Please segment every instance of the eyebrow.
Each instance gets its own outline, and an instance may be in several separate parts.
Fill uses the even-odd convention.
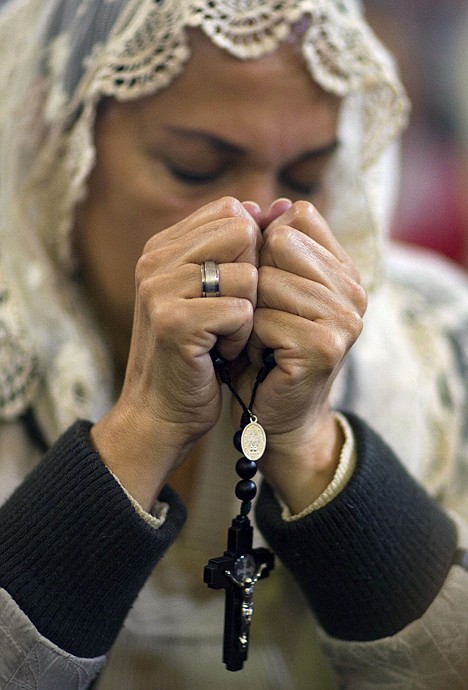
[[[181,127],[166,126],[165,130],[170,133],[189,139],[200,141],[202,141],[211,145],[218,150],[239,155],[244,153],[247,151],[242,147],[232,143],[222,138],[202,130],[194,129],[188,129]]]
[[[203,130],[193,129],[188,129],[181,127],[168,126],[164,128],[168,132],[185,138],[204,142],[209,144],[218,150],[227,153],[238,155],[246,154],[247,150],[242,147]],[[305,152],[300,157],[293,162],[297,163],[304,162],[333,154],[340,145],[339,139],[334,139],[323,145]]]
[[[335,152],[339,147],[340,143],[339,139],[333,139],[333,140],[321,146],[306,152],[297,159],[295,161],[296,164],[299,163],[328,156]]]

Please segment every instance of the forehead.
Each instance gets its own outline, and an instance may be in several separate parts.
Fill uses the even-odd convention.
[[[284,43],[272,53],[256,60],[239,60],[216,46],[199,30],[190,30],[191,56],[183,72],[164,90],[143,100],[143,109],[149,117],[169,119],[168,124],[205,128],[224,137],[228,131],[233,142],[239,136],[244,144],[262,138],[282,139],[294,133],[296,138],[314,138],[322,132],[324,139],[333,136],[339,104],[337,97],[326,92],[313,81],[300,52],[300,46],[295,42]]]
[[[280,44],[275,50],[256,59],[241,59],[218,47],[199,29],[189,29],[189,42],[191,49],[191,57],[184,73],[192,80],[198,75],[202,76],[201,82],[204,74],[213,80],[221,80],[227,87],[226,80],[237,79],[242,81],[237,85],[242,86],[243,81],[247,82],[258,81],[261,87],[261,80],[282,82],[286,78],[289,83],[293,81],[296,85],[307,86],[317,94],[322,91],[313,81],[308,71],[301,53],[300,38],[292,34],[290,39]]]

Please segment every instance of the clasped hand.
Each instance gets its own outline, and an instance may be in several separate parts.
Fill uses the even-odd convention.
[[[273,348],[277,365],[258,390],[254,411],[267,432],[268,451],[260,469],[295,510],[324,489],[335,469],[340,436],[328,407],[330,388],[348,351],[360,333],[366,301],[357,270],[311,203],[278,201],[265,216],[257,207],[226,197],[208,204],[178,223],[150,238],[136,267],[136,297],[133,331],[124,387],[112,415],[139,435],[139,463],[151,464],[161,484],[188,455],[193,444],[217,423],[221,407],[221,391],[209,354],[215,343],[220,353],[231,362],[234,383],[243,399],[248,401],[264,348]],[[200,264],[210,258],[218,263],[220,272],[220,298],[201,298]],[[312,478],[303,498],[296,496],[295,479],[304,494],[304,472]]]

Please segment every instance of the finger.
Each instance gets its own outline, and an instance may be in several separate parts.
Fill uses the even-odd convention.
[[[198,209],[181,221],[171,226],[172,231],[175,239],[184,236],[186,232],[199,227],[204,224],[214,222],[224,218],[235,217],[244,218],[251,221],[252,217],[240,201],[233,197],[226,196],[208,203]]]
[[[283,226],[294,228],[313,240],[318,244],[330,252],[340,263],[354,280],[360,282],[359,272],[350,258],[334,236],[325,220],[311,203],[304,201],[296,202],[282,214],[272,221],[263,234],[264,241],[268,243],[272,234],[277,233],[279,228]]]
[[[236,261],[246,261],[256,264],[258,249],[263,241],[259,228],[254,219],[236,198],[225,197],[201,208],[180,222],[154,235],[145,246],[145,253],[159,252],[165,261],[175,255],[181,263],[193,261],[198,263],[209,258],[219,262]]]
[[[320,283],[303,279],[276,269],[270,271],[270,276],[263,279],[259,293],[255,324],[256,331],[258,324],[263,323],[263,319],[268,319],[278,331],[280,338],[282,329],[288,327],[297,328],[297,335],[290,334],[298,343],[302,334],[306,334],[308,328],[320,323],[327,324],[330,331],[348,335],[347,339],[353,342],[362,331],[362,318],[365,311],[365,304],[360,301],[362,290],[356,283],[354,293],[360,296],[352,300],[352,291],[344,295],[336,295]],[[273,348],[273,343],[267,345]]]
[[[142,256],[141,263],[148,266],[148,270],[152,271],[154,266],[159,266],[163,268],[178,268],[188,263],[200,264],[206,260],[215,260],[218,264],[234,262],[247,262],[257,266],[258,262],[259,246],[263,243],[258,226],[254,223],[253,219],[247,220],[243,218],[225,218],[209,223],[189,231],[181,238],[175,239],[170,235],[169,231],[155,235],[146,245]]]
[[[330,299],[340,299],[351,305],[362,315],[365,311],[367,300],[365,291],[338,259],[331,253],[316,242],[299,231],[291,228],[280,227],[271,233],[261,253],[261,265],[259,271],[259,293],[261,297],[259,304],[263,306],[267,296],[271,293],[278,294],[280,290],[286,299],[289,295],[293,301],[297,299],[299,308],[306,299],[309,291],[315,289],[308,282],[321,284],[330,290]],[[292,314],[297,312],[292,308]]]
[[[269,224],[288,209],[291,207],[292,203],[288,198],[277,198],[270,206],[266,212],[262,211],[261,207],[255,202],[251,201],[242,202],[244,207],[254,219],[262,230],[266,228]]]
[[[156,270],[152,273],[147,271],[143,277],[139,271],[137,284],[144,287],[138,291],[144,290],[157,296],[159,300],[177,298],[186,299],[199,298],[203,296],[201,264],[185,264],[176,269],[162,271]],[[204,299],[218,299],[224,297],[234,297],[249,300],[254,308],[257,301],[258,277],[258,269],[250,263],[233,263],[229,264],[219,264],[219,297],[208,297]]]
[[[332,311],[336,306],[337,300],[331,293],[329,288],[321,283],[311,280],[307,280],[282,270],[266,267],[262,269],[261,280],[259,286],[258,307],[284,312],[310,320],[320,318]]]
[[[254,219],[260,226],[260,220],[263,216],[263,212],[261,208],[257,202],[246,200],[248,201],[241,202],[243,206],[247,211]]]
[[[224,264],[219,264],[219,297],[236,297],[249,300],[255,309],[257,301],[258,277],[258,271],[256,267],[249,263],[228,263]],[[201,296],[202,290],[200,267],[195,266],[195,273],[191,282],[194,283],[190,296]]]
[[[249,300],[255,308],[257,297],[258,271],[256,267],[249,263],[226,263],[218,265],[219,273],[219,297],[235,297]],[[185,264],[173,272],[167,272],[159,274],[158,286],[154,282],[154,288],[161,298],[166,294],[177,294],[180,298],[188,299],[202,297],[202,283],[201,266],[197,264]],[[206,299],[213,299],[211,296]]]
[[[260,227],[265,228],[270,224],[277,218],[287,211],[292,205],[291,199],[283,198],[278,198],[271,204],[268,210],[265,214],[262,220],[263,224]]]
[[[362,328],[362,320],[354,313],[350,315],[344,310],[340,314],[309,320],[283,311],[258,308],[255,313],[254,330],[248,344],[249,356],[252,362],[258,366],[258,360],[265,347],[273,350],[278,367],[291,376],[296,376],[305,369],[328,375],[342,362],[344,357],[361,332]]]
[[[253,327],[253,317],[254,311],[251,303],[244,299],[226,297],[212,299],[200,298],[191,300],[175,299],[155,302],[151,311],[151,318],[155,326],[154,330],[156,345],[164,349],[172,348],[184,350],[189,358],[205,355],[217,344],[219,353],[227,359],[235,359],[245,347]]]

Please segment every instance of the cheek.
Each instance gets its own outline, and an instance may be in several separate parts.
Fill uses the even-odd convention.
[[[325,191],[321,190],[317,194],[312,201],[315,207],[322,216],[326,213],[327,205],[327,200],[326,202],[327,196]]]
[[[116,258],[120,255],[125,263],[136,263],[147,240],[172,222],[172,203],[167,199],[159,178],[159,172],[145,153],[140,138],[139,132],[132,119],[125,116],[127,111],[121,113],[119,106],[113,105],[97,124],[95,136],[96,148],[96,165],[90,177],[88,185],[88,194],[85,204],[88,225],[98,229],[101,241],[105,242]]]
[[[199,199],[182,199],[175,193],[174,186],[164,174],[159,175],[145,160],[136,160],[132,154],[124,160],[101,160],[89,179],[87,199],[77,208],[74,241],[84,286],[91,300],[121,325],[127,325],[132,321],[134,300],[134,277],[135,267],[147,241],[160,231],[175,224],[201,205]]]
[[[106,316],[112,320],[117,320],[121,325],[130,320],[134,302],[134,266],[138,257],[136,250],[120,230],[110,219],[102,218],[100,213],[96,213],[96,209],[84,204],[78,211],[74,235],[82,284],[89,299],[98,309],[99,316]]]

